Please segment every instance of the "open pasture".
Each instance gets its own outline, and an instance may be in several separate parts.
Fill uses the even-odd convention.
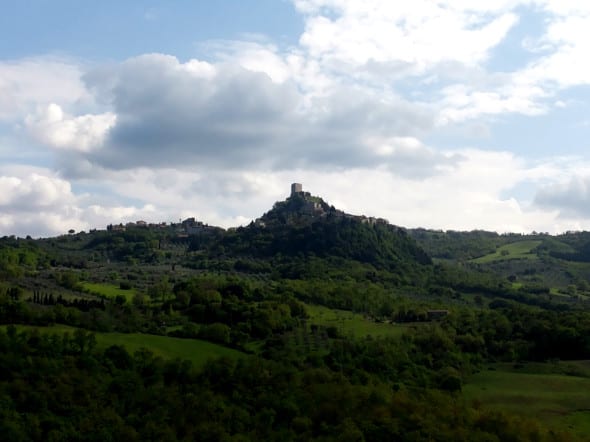
[[[130,354],[142,348],[146,348],[156,355],[166,359],[178,358],[191,361],[194,367],[201,368],[208,359],[221,357],[238,358],[246,355],[236,350],[205,341],[194,339],[185,339],[136,333],[106,333],[92,332],[96,338],[98,348],[102,349],[114,345],[123,345]],[[18,330],[26,330],[36,329],[44,333],[62,334],[67,332],[72,333],[77,329],[73,327],[58,325],[47,327],[41,327],[16,325]]]
[[[102,296],[109,298],[114,298],[117,296],[124,296],[127,302],[131,302],[136,292],[136,290],[132,288],[126,290],[112,284],[100,283],[83,282],[82,286],[87,292],[95,295]]]
[[[538,256],[533,251],[536,247],[540,245],[542,241],[538,240],[525,240],[523,241],[519,241],[507,244],[500,247],[493,253],[473,259],[470,262],[482,264],[498,261],[516,259],[538,259]]]
[[[328,327],[333,326],[337,328],[342,335],[351,335],[357,338],[369,336],[375,337],[379,336],[386,337],[400,337],[409,326],[397,324],[383,323],[376,322],[359,313],[329,308],[316,305],[305,305],[310,317],[309,324]]]
[[[473,403],[477,403],[483,408],[499,409],[514,414],[535,418],[545,423],[548,428],[560,430],[569,430],[581,436],[587,436],[590,432],[590,377],[586,377],[587,364],[581,363],[564,363],[562,368],[537,363],[528,370],[526,366],[518,371],[499,366],[492,370],[485,370],[472,376],[464,387],[463,392],[465,398]],[[544,371],[549,372],[558,369],[567,370],[569,365],[579,368],[581,375],[575,376],[553,373],[538,373]]]

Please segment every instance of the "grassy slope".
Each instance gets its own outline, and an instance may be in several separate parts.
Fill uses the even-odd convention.
[[[464,395],[468,400],[477,401],[484,407],[503,410],[512,413],[537,418],[551,428],[573,431],[582,437],[590,434],[590,382],[590,378],[578,376],[569,376],[558,374],[516,372],[509,370],[487,370],[474,375],[464,387]]]
[[[151,351],[156,355],[166,359],[172,359],[176,358],[185,359],[191,361],[196,368],[201,367],[208,359],[220,357],[238,358],[244,356],[244,353],[205,341],[193,339],[184,339],[135,333],[126,334],[120,333],[102,333],[94,332],[97,342],[98,348],[105,348],[111,345],[122,345],[126,348],[128,352],[133,353],[141,348],[146,348]],[[72,333],[76,328],[61,325],[57,325],[50,327],[42,327],[24,326],[18,325],[17,329],[38,329],[43,332],[60,334],[66,332]]]
[[[478,263],[487,263],[495,261],[515,259],[538,259],[538,256],[531,251],[541,244],[542,241],[538,240],[527,240],[523,241],[519,241],[501,246],[493,253],[471,260],[471,262]]]
[[[124,290],[115,285],[98,283],[83,282],[81,286],[90,293],[109,298],[113,298],[119,295],[124,296],[129,303],[133,298],[136,292],[135,289]]]
[[[396,324],[378,323],[366,318],[361,314],[355,313],[348,311],[338,310],[316,305],[305,305],[310,317],[309,324],[325,326],[334,326],[344,335],[351,335],[355,337],[376,336],[388,336],[399,337],[407,328],[407,326]]]

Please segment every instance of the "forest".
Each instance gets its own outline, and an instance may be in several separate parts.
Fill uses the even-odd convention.
[[[40,239],[8,237],[0,238],[0,435],[9,441],[142,440],[165,441],[187,440],[220,441],[272,440],[283,441],[584,441],[590,433],[590,399],[577,393],[590,387],[590,233],[503,235],[485,231],[461,232],[401,228],[382,221],[345,214],[316,197],[295,194],[249,225],[233,229],[203,228],[188,235],[183,224],[131,225]]]

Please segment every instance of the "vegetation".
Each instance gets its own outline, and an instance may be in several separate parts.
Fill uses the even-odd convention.
[[[485,405],[491,409],[501,410],[540,419],[545,422],[550,423],[551,427],[563,430],[572,430],[582,438],[590,434],[590,399],[586,393],[590,387],[590,376],[581,376],[552,373],[535,373],[539,369],[527,370],[527,365],[519,364],[519,369],[506,370],[504,369],[484,370],[472,376],[464,389],[465,397],[477,406]]]
[[[487,263],[500,260],[521,259],[538,259],[538,256],[534,253],[534,249],[538,247],[543,241],[537,240],[526,240],[507,244],[499,247],[495,252],[472,260],[475,263]]]
[[[106,333],[94,332],[93,335],[96,341],[96,348],[101,351],[113,346],[122,346],[131,354],[145,349],[150,351],[154,356],[172,360],[173,359],[187,360],[196,368],[202,368],[208,360],[222,357],[230,359],[235,359],[247,356],[236,350],[213,343],[197,339],[183,339],[165,336],[152,335],[135,333]],[[74,335],[78,329],[72,327],[55,325],[50,327],[19,326],[15,327],[18,332],[27,331],[34,333],[63,335],[64,334]]]
[[[135,290],[129,286],[121,285],[117,286],[109,284],[93,283],[85,282],[81,284],[82,289],[96,295],[114,299],[118,297],[123,297],[126,301],[131,302],[136,294]]]
[[[306,309],[309,315],[309,319],[308,323],[312,326],[318,326],[328,328],[334,328],[336,333],[346,336],[351,336],[355,338],[363,338],[368,336],[377,337],[401,337],[408,327],[403,324],[397,324],[389,322],[378,322],[359,313],[344,310],[332,309],[326,307],[315,305],[306,305]]]
[[[583,232],[552,237],[545,234],[503,235],[487,232],[448,232],[402,229],[377,219],[347,215],[318,198],[302,193],[278,203],[252,225],[226,231],[190,221],[176,225],[112,226],[107,230],[37,240],[8,237],[0,239],[0,348],[0,424],[5,440],[307,440],[560,441],[583,440],[588,431],[588,402],[580,392],[588,390],[590,350],[590,258],[590,235]]]

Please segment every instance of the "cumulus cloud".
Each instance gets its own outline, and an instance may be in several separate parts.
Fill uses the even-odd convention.
[[[59,103],[63,105],[87,104],[92,101],[92,97],[81,80],[81,76],[85,68],[76,61],[51,57],[37,57],[11,61],[7,60],[0,60],[0,121],[16,122],[40,104]]]
[[[393,137],[389,138],[371,137],[366,140],[365,144],[373,149],[374,153],[378,156],[383,158],[388,169],[397,175],[412,180],[417,180],[440,174],[453,173],[464,158],[460,154],[452,153],[440,152],[430,147],[426,146],[419,140],[413,137]]]
[[[64,180],[51,176],[41,175],[37,173],[31,173],[18,176],[4,175],[0,176],[0,210],[2,214],[0,218],[0,224],[2,231],[25,235],[26,234],[48,234],[63,233],[64,225],[72,224],[75,229],[81,225],[75,218],[77,210],[74,205],[75,197],[72,192],[70,184]]]
[[[79,195],[73,191],[71,183],[46,169],[18,166],[4,167],[0,171],[0,234],[6,234],[44,236],[63,234],[71,228],[77,231],[96,227],[103,228],[109,223],[124,222],[140,219],[159,220],[162,215],[153,205],[122,205],[106,201],[102,204],[97,204],[98,198],[83,194]]]
[[[286,196],[288,183],[302,180],[310,190],[344,209],[387,218],[398,225],[526,231],[559,229],[585,225],[574,217],[586,216],[588,179],[567,180],[569,167],[552,158],[539,166],[509,152],[437,146],[437,135],[471,127],[492,137],[494,120],[517,114],[533,118],[569,102],[560,92],[589,82],[590,64],[585,62],[590,38],[590,8],[578,2],[545,0],[447,1],[420,0],[405,4],[383,0],[294,0],[295,8],[302,14],[305,28],[297,46],[285,48],[259,36],[248,41],[216,40],[202,45],[211,56],[206,60],[181,60],[166,54],[146,54],[120,62],[88,64],[49,57],[0,62],[0,123],[13,126],[15,149],[29,144],[50,156],[60,174],[50,170],[0,172],[0,232],[53,233],[139,219],[155,221],[191,216],[224,226],[246,223]],[[543,13],[542,35],[526,41],[532,57],[519,68],[498,73],[488,63],[510,32],[523,24],[523,16],[532,10]],[[543,186],[532,203],[511,196],[511,190],[524,182]]]
[[[10,207],[25,211],[30,211],[34,212],[41,208],[55,208],[57,205],[71,201],[73,197],[69,183],[63,180],[34,174],[22,178],[11,176],[4,176],[0,177],[0,189],[2,189],[0,199],[0,207],[5,208]]]
[[[236,168],[249,167],[278,169],[299,166],[324,168],[382,164],[383,158],[363,142],[369,135],[385,137],[420,135],[433,125],[433,115],[429,108],[419,103],[413,103],[396,96],[381,97],[359,88],[342,87],[333,90],[329,96],[313,98],[310,103],[293,81],[277,82],[264,72],[250,70],[236,64],[224,63],[213,65],[196,60],[181,63],[175,57],[158,54],[151,54],[131,59],[117,65],[91,72],[85,77],[89,88],[102,97],[110,97],[116,121],[104,140],[104,147],[88,153],[84,159],[106,168],[117,169],[140,167],[196,167]]]
[[[459,5],[450,2],[418,1],[402,3],[379,0],[366,2],[323,0],[295,0],[295,6],[307,15],[305,31],[299,42],[315,57],[330,59],[348,64],[364,64],[371,60],[379,62],[396,60],[415,64],[420,71],[446,60],[453,60],[468,64],[474,64],[486,58],[489,50],[499,43],[517,20],[517,16],[496,7],[474,7],[467,4]]]
[[[97,115],[84,115],[73,117],[66,114],[59,105],[52,103],[45,107],[38,109],[36,114],[29,114],[25,120],[27,127],[34,136],[42,142],[59,149],[72,150],[78,150],[85,153],[101,146],[106,135],[116,122],[116,115],[110,112]]]
[[[261,171],[245,168],[233,171],[199,170],[195,172],[172,169],[142,168],[124,171],[111,171],[108,182],[113,192],[128,200],[149,201],[155,206],[155,214],[165,221],[194,216],[209,223],[226,227],[246,224],[268,210],[275,202],[288,196],[290,182],[303,182],[305,189],[324,198],[337,207],[352,213],[383,217],[395,224],[408,227],[447,228],[461,230],[479,228],[502,231],[529,232],[533,230],[558,232],[586,225],[578,220],[560,218],[557,210],[510,197],[510,190],[522,183],[554,182],[564,174],[564,168],[556,163],[531,164],[511,153],[464,149],[446,153],[453,158],[452,171],[422,176],[418,181],[413,174],[392,173],[388,166],[373,168],[360,167],[343,170],[317,170],[306,168]],[[387,140],[386,150],[397,147],[427,149],[411,139]]]
[[[263,172],[246,168],[238,171],[221,171],[201,169],[196,172],[162,168],[140,168],[107,172],[108,179],[87,179],[81,183],[86,190],[99,185],[102,193],[98,195],[87,191],[75,194],[70,183],[48,171],[18,169],[0,171],[0,213],[0,232],[41,235],[61,234],[69,229],[84,230],[109,224],[143,219],[147,221],[172,221],[191,216],[212,224],[227,227],[246,224],[268,210],[275,201],[282,200],[288,195],[290,182],[303,182],[306,190],[323,197],[330,203],[352,213],[383,217],[395,224],[410,227],[448,228],[460,230],[478,228],[502,231],[529,232],[533,230],[555,232],[587,226],[576,218],[564,219],[554,207],[541,206],[539,200],[532,206],[504,195],[506,191],[525,180],[555,179],[564,170],[555,164],[531,166],[509,152],[488,152],[471,149],[451,152],[447,155],[456,157],[452,173],[433,174],[416,181],[415,177],[391,173],[388,167],[370,168],[359,167],[340,171],[321,171],[306,168]],[[388,140],[385,149],[402,147],[406,149],[425,148],[413,139]]]
[[[507,78],[506,85],[499,87],[490,87],[482,89],[465,84],[456,84],[446,87],[441,90],[442,99],[440,103],[441,108],[437,121],[441,126],[475,119],[485,116],[515,114],[534,116],[541,115],[547,111],[547,107],[543,100],[550,95],[540,87],[533,84],[524,84],[516,78]]]
[[[515,8],[524,2],[504,1],[489,5],[479,2],[440,2],[424,1],[409,6],[376,0],[361,3],[342,0],[294,1],[307,23],[298,48],[281,49],[266,40],[252,42],[220,41],[208,43],[216,61],[191,60],[184,62],[165,54],[149,54],[92,69],[82,77],[88,92],[109,112],[67,115],[59,103],[50,104],[27,119],[27,126],[37,139],[59,148],[78,151],[77,155],[59,161],[72,178],[93,169],[131,169],[137,167],[209,167],[227,169],[257,166],[260,170],[299,167],[335,168],[391,166],[392,172],[423,177],[446,168],[455,160],[430,148],[376,148],[370,143],[375,139],[421,139],[437,128],[489,116],[517,113],[533,116],[546,112],[550,94],[534,76],[533,64],[525,72],[491,74],[482,69],[482,64],[518,21]],[[400,94],[390,80],[419,76]],[[420,101],[409,97],[430,83],[434,93]]]
[[[295,6],[305,17],[305,31],[299,41],[309,58],[318,61],[324,70],[342,81],[369,81],[372,87],[386,91],[398,88],[401,80],[404,88],[419,92],[429,84],[437,86],[429,102],[438,110],[437,124],[444,126],[480,118],[517,114],[535,116],[548,112],[559,93],[566,88],[588,84],[590,76],[590,64],[586,55],[590,49],[590,7],[582,2],[546,0],[509,0],[493,2],[473,1],[441,1],[423,0],[404,4],[382,0],[359,2],[348,0],[293,0]],[[536,55],[523,67],[513,72],[487,72],[486,63],[512,30],[520,25],[520,19],[533,11],[544,15],[544,31],[540,37],[527,37],[525,48]]]
[[[549,184],[544,186],[539,189],[535,197],[535,204],[539,207],[559,211],[561,218],[570,218],[583,217],[587,218],[590,214],[590,176],[576,176],[566,181]]]
[[[262,72],[269,76],[273,82],[282,83],[291,78],[294,73],[294,68],[291,64],[288,57],[284,57],[276,45],[269,42],[249,41],[219,40],[213,40],[202,45],[206,51],[212,53],[216,60],[227,63],[237,64],[252,72]]]
[[[206,163],[242,164],[243,162],[264,161],[267,151],[260,149],[273,145],[280,149],[280,141],[285,135],[285,128],[294,124],[297,96],[292,87],[274,84],[267,75],[229,66],[219,70],[194,69],[198,64],[194,61],[182,65],[175,57],[153,54],[131,59],[107,72],[92,73],[86,78],[90,86],[106,96],[112,96],[112,103],[118,121],[110,133],[107,146],[93,159],[114,168],[142,165],[163,166]]]

